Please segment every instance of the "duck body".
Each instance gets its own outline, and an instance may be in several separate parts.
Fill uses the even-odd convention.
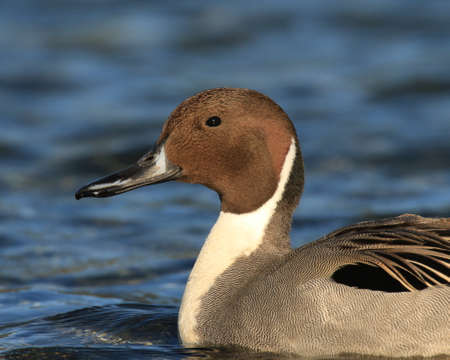
[[[253,90],[221,88],[204,91],[186,100],[177,107],[165,124],[155,150],[145,155],[133,166],[87,185],[77,192],[76,198],[90,196],[99,197],[115,195],[145,185],[171,180],[203,184],[217,192],[221,200],[221,212],[202,248],[187,283],[179,314],[179,331],[182,342],[187,346],[238,346],[258,351],[291,353],[314,356],[350,353],[389,356],[431,356],[450,353],[450,321],[449,258],[450,218],[430,219],[412,215],[356,224],[338,230],[314,242],[295,249],[291,248],[289,235],[293,214],[303,190],[303,162],[295,129],[284,111],[270,99]]]
[[[336,239],[325,238],[322,243],[313,243],[288,252],[283,256],[281,252],[276,255],[261,248],[249,256],[240,258],[219,277],[203,297],[198,311],[194,311],[195,307],[184,299],[180,315],[180,331],[186,344],[219,345],[237,344],[254,350],[303,354],[311,356],[336,355],[348,353],[390,356],[431,356],[448,352],[449,326],[448,318],[449,300],[448,287],[436,286],[418,291],[388,292],[354,287],[338,283],[331,278],[333,271],[356,257],[345,250],[345,242],[338,245],[329,243]],[[192,314],[193,310],[197,319],[189,324],[188,331],[184,334],[183,311]],[[420,220],[413,215],[398,220],[398,225],[385,225],[393,228],[397,226],[408,227],[408,222]],[[324,264],[323,256],[327,256],[328,263]]]
[[[306,354],[310,356],[330,356],[348,353],[394,357],[399,356],[430,356],[448,353],[448,317],[438,311],[432,312],[411,310],[417,308],[428,309],[437,305],[449,309],[448,294],[445,288],[429,289],[412,294],[404,293],[386,295],[382,293],[353,288],[349,289],[328,279],[322,278],[303,282],[290,272],[298,266],[300,256],[280,267],[272,264],[278,271],[265,275],[263,284],[259,279],[248,284],[242,294],[238,291],[226,301],[213,301],[227,289],[217,290],[213,289],[205,298],[198,316],[196,330],[197,336],[193,338],[187,337],[186,345],[217,345],[226,346],[232,344],[255,350],[282,353]],[[299,284],[291,288],[281,285],[280,281],[285,278],[283,274]]]

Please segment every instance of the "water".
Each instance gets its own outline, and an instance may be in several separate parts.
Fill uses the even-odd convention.
[[[8,359],[91,359],[272,358],[268,356],[210,349],[184,349],[178,342],[176,330],[177,309],[190,268],[206,234],[217,216],[218,202],[216,195],[200,186],[172,183],[138,190],[112,199],[89,199],[78,202],[72,197],[79,186],[131,163],[151,147],[170,111],[185,97],[206,88],[225,86],[256,88],[270,96],[288,112],[297,127],[306,161],[306,186],[302,202],[294,217],[293,237],[295,246],[307,242],[350,222],[411,212],[431,216],[450,216],[450,2],[413,0],[364,2],[352,1],[269,1],[227,2],[185,1],[181,3],[161,1],[3,0],[0,5],[0,353]]]

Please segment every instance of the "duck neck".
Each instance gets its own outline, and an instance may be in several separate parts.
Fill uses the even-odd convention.
[[[227,272],[243,262],[250,266],[247,271],[240,272],[239,283],[243,286],[258,272],[257,268],[288,253],[291,249],[289,235],[293,212],[298,203],[303,186],[303,162],[297,141],[293,139],[285,159],[277,188],[272,197],[256,210],[242,214],[237,214],[222,212],[210,232],[203,246],[191,273],[183,296],[179,319],[179,331],[183,343],[199,343],[196,327],[201,304],[207,294]],[[258,261],[253,261],[256,256]]]

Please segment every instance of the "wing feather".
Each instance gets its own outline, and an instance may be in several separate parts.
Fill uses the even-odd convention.
[[[450,218],[432,219],[408,214],[394,218],[360,223],[339,229],[320,240],[333,250],[340,254],[345,261],[337,268],[332,277],[335,281],[349,285],[376,290],[393,291],[413,291],[440,285],[449,285],[450,279]],[[388,285],[384,286],[380,272],[373,271],[374,267],[383,270],[384,276],[388,276],[400,285],[402,290],[387,290]],[[379,278],[371,284],[372,278],[375,274]],[[365,272],[366,276],[362,276],[361,272]]]

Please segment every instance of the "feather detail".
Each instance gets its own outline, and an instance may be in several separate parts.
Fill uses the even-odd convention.
[[[439,285],[448,285],[450,281],[450,218],[433,219],[407,214],[395,218],[363,222],[340,229],[321,239],[338,252],[345,255],[346,263],[342,264],[332,276],[335,281],[356,287],[354,278],[358,277],[358,264],[363,264],[381,269],[399,284],[407,291],[413,291]],[[370,276],[362,281],[371,282]],[[366,288],[373,289],[368,283]]]

